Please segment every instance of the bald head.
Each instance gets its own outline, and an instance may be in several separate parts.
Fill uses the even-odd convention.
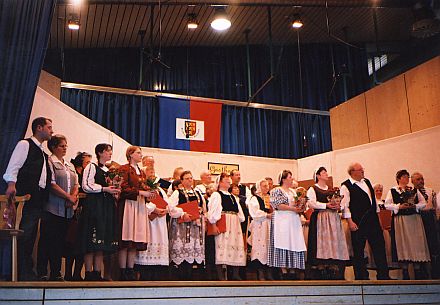
[[[364,170],[363,166],[360,163],[356,162],[352,162],[348,167],[347,171],[348,173],[354,180],[359,181],[364,178]]]
[[[411,181],[415,188],[420,189],[420,188],[424,188],[424,179],[423,175],[419,172],[413,172],[411,176]]]
[[[206,185],[210,184],[212,181],[211,172],[209,170],[205,170],[200,173],[200,178],[203,184]]]

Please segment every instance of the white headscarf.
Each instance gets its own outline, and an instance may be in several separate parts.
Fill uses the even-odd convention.
[[[258,180],[255,185],[256,187],[256,192],[257,194],[261,194],[261,183],[265,181],[268,181],[264,178],[259,180]]]

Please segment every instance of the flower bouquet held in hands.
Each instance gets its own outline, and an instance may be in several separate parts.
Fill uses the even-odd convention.
[[[141,195],[145,196],[148,201],[151,201],[156,204],[157,203],[152,200],[159,197],[161,198],[158,194],[159,183],[155,183],[155,177],[150,177],[143,179],[139,179],[139,190],[143,191]],[[162,207],[156,206],[159,208],[165,208],[167,207]],[[163,199],[161,202],[162,203]]]
[[[106,179],[107,184],[110,186],[120,190],[123,180],[121,173],[120,174],[119,169],[120,165],[113,161],[109,167],[109,168]],[[120,193],[118,193],[113,195],[118,201]]]
[[[294,200],[291,204],[291,206],[299,209],[303,212],[306,208],[306,204],[308,199],[306,195],[307,193],[306,189],[302,187],[298,187],[295,191],[296,191],[296,195],[294,196]]]
[[[344,196],[340,194],[340,190],[338,187],[334,187],[332,190],[331,195],[327,196],[327,198],[330,204],[329,208],[333,210],[340,210],[341,208],[341,200],[342,200]]]
[[[409,186],[408,185],[402,193],[401,192],[402,204],[406,205],[408,209],[415,209],[416,207],[417,189],[413,189],[413,188]]]

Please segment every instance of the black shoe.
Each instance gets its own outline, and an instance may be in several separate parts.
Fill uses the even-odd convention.
[[[60,275],[55,277],[50,277],[49,280],[50,281],[64,282],[65,281],[63,277]]]
[[[84,281],[94,281],[95,279],[94,272],[92,271],[88,272],[87,270],[85,273],[85,276]]]
[[[128,268],[125,270],[126,280],[129,281],[136,281],[136,275],[133,268]]]
[[[38,278],[38,281],[49,281],[50,277],[49,279],[49,276],[45,275],[41,276]]]
[[[402,270],[403,280],[410,280],[410,278],[409,273],[407,269],[404,269]]]

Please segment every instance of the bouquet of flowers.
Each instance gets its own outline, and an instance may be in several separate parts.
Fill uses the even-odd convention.
[[[408,186],[407,186],[403,192],[401,194],[402,200],[403,198],[403,203],[415,208],[416,199],[417,195],[417,189],[414,189]]]
[[[114,186],[116,188],[120,189],[123,181],[123,179],[120,172],[119,171],[119,167],[115,166],[116,165],[111,165],[108,172],[107,182],[110,186]]]
[[[300,208],[301,210],[305,210],[306,206],[306,203],[308,199],[306,195],[307,193],[306,189],[302,187],[298,187],[296,190],[296,194],[294,197],[294,202],[292,203],[293,207]]]
[[[327,198],[330,203],[335,203],[337,206],[338,211],[340,209],[340,205],[341,201],[342,200],[344,196],[340,194],[340,189],[337,187],[333,187],[331,195],[327,196]]]
[[[156,178],[155,177],[152,177],[144,179],[139,179],[139,189],[147,191],[155,191],[158,189],[159,185],[159,182],[155,183]]]

